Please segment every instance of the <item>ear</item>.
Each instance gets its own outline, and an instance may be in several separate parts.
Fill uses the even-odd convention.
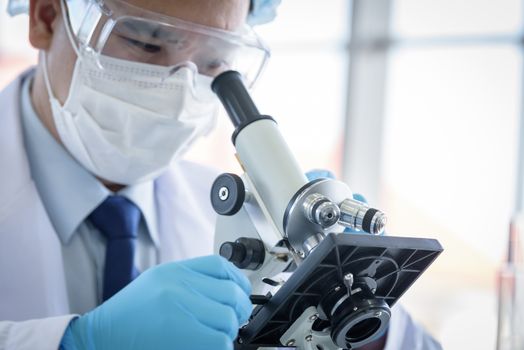
[[[29,40],[33,47],[44,50],[49,48],[52,40],[53,34],[61,18],[60,5],[60,0],[30,0],[29,17]]]

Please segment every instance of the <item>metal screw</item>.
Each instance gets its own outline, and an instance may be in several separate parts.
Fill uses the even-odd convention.
[[[295,339],[293,339],[289,340],[286,344],[286,346],[293,346],[295,343]]]
[[[227,200],[229,196],[229,192],[228,188],[224,186],[219,189],[219,199],[223,201]]]
[[[299,251],[301,252],[298,252],[298,254],[301,258],[305,258],[305,253],[303,251]]]
[[[376,289],[374,288],[372,289],[371,290],[371,291],[373,294],[376,293]]]
[[[351,295],[352,286],[354,282],[354,279],[353,274],[349,273],[345,275],[344,274],[343,282],[347,289],[347,294],[349,298]]]
[[[338,286],[335,288],[335,292],[338,292],[341,288],[342,287]]]
[[[313,338],[312,335],[309,335],[305,337],[305,339],[307,342],[311,342]]]
[[[309,321],[313,321],[317,320],[318,316],[317,314],[313,314],[315,315],[311,315],[309,318]]]
[[[353,311],[357,311],[358,309],[358,307],[354,307],[353,310]]]

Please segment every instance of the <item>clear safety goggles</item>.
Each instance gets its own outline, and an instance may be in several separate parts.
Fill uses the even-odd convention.
[[[197,69],[200,74],[213,77],[227,70],[235,70],[241,73],[249,86],[253,85],[263,69],[270,55],[268,48],[250,27],[246,25],[234,32],[227,31],[190,22],[146,10],[121,0],[62,0],[78,50],[83,54],[93,55],[103,70],[105,63],[104,56],[112,58],[165,67],[165,76],[158,79],[164,79],[181,67],[189,64]]]

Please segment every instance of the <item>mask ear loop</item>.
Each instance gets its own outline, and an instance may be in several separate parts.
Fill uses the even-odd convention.
[[[78,48],[76,45],[76,41],[74,40],[69,18],[66,8],[65,0],[60,1],[62,15],[65,27],[66,34],[72,47],[76,54],[78,60],[81,56]],[[56,99],[52,89],[49,77],[47,61],[47,51],[41,51],[41,55],[43,67],[44,80],[48,94],[50,99]]]
[[[47,53],[46,51],[42,51],[40,52],[42,61],[43,69],[44,80],[48,95],[49,99],[52,100],[56,100],[56,97],[55,97],[52,89],[51,86],[48,73],[47,60]]]
[[[67,9],[67,5],[65,2],[65,0],[61,0],[61,10],[63,18],[66,31],[66,34],[72,47],[76,54],[79,59],[81,58],[80,52],[75,39],[72,31],[71,24],[69,16]]]

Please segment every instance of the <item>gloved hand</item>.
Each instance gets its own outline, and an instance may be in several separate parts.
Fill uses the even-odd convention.
[[[232,264],[220,256],[208,256],[185,261],[165,264],[147,270],[125,288],[97,308],[71,322],[62,340],[61,349],[87,349],[91,350],[136,349],[186,349],[233,349],[233,341],[236,337],[240,326],[248,320],[252,310],[250,299],[251,287],[248,279]]]
[[[307,180],[311,181],[322,178],[336,179],[335,175],[331,171],[323,169],[315,169],[308,171],[306,174]],[[367,204],[367,202],[366,198],[362,195],[357,193],[353,193],[353,199],[363,202]]]

